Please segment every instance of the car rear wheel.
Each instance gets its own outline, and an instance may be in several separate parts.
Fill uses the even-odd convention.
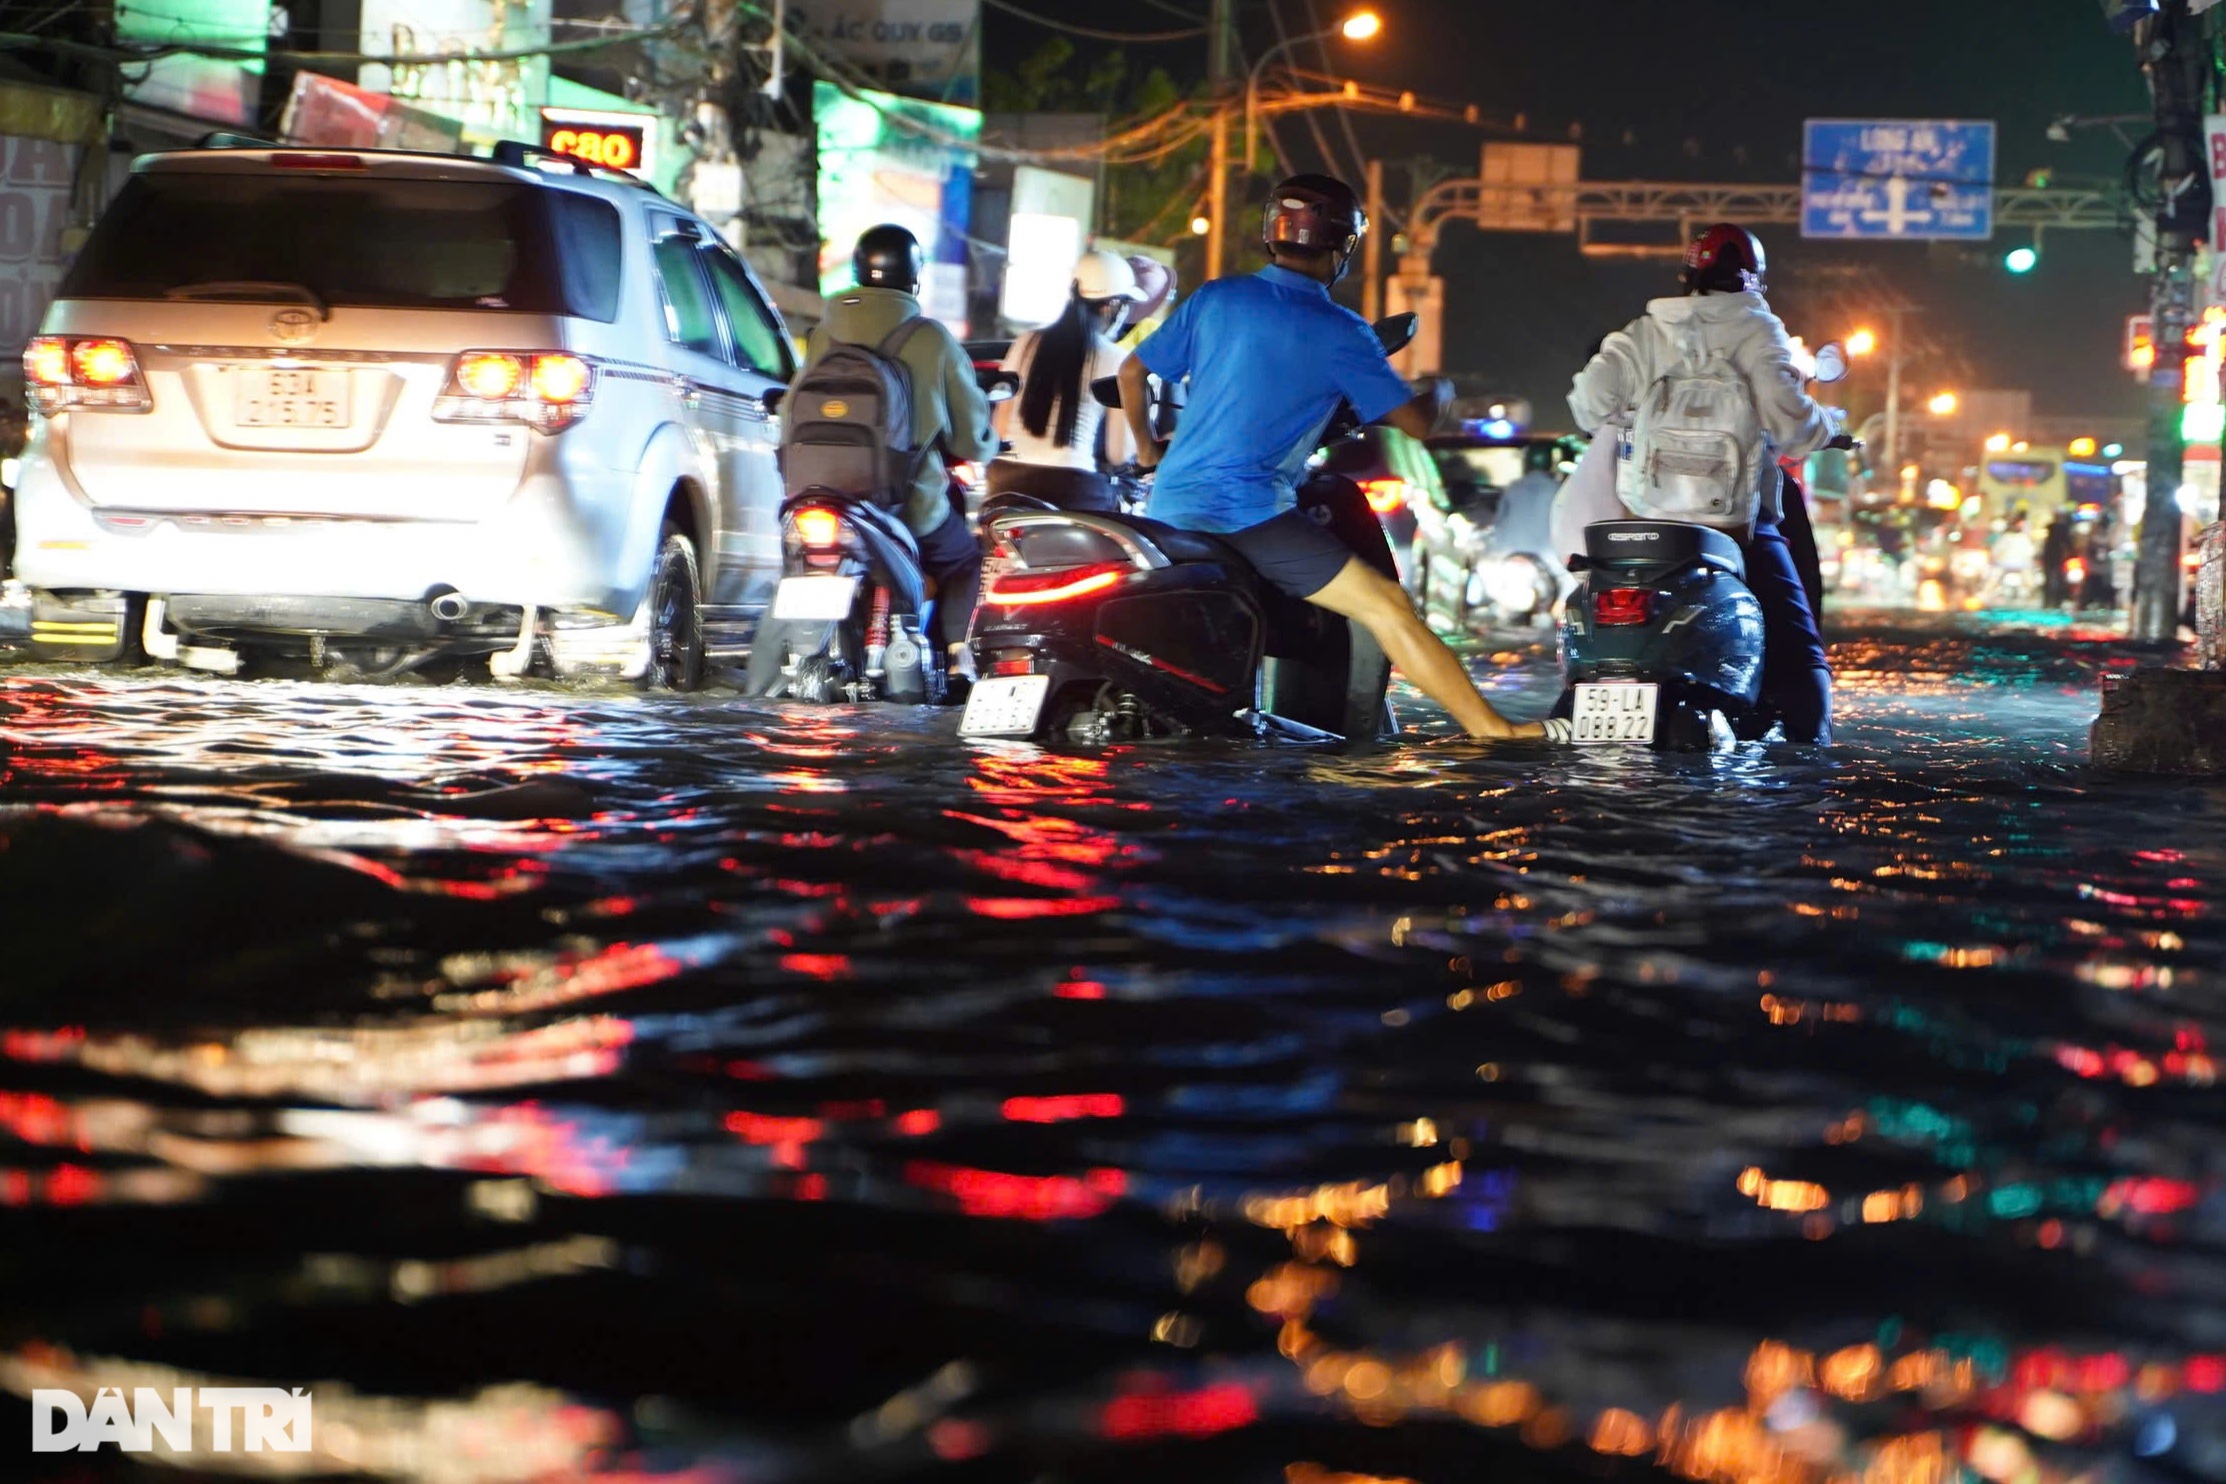
[[[649,662],[643,680],[650,689],[692,692],[702,685],[705,669],[705,646],[700,567],[694,541],[669,521],[662,528],[659,549],[647,598]]]

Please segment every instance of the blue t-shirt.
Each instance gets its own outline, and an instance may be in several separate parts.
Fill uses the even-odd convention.
[[[1349,401],[1362,420],[1372,422],[1412,399],[1412,389],[1391,367],[1369,323],[1332,300],[1325,284],[1272,264],[1254,275],[1204,283],[1135,353],[1147,368],[1167,381],[1190,378],[1190,390],[1169,452],[1159,469],[1148,507],[1152,518],[1183,528],[1224,533],[1257,525],[1294,505],[1296,483],[1340,399]]]

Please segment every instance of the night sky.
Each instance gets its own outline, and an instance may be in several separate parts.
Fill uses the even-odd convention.
[[[2082,132],[2067,146],[2045,139],[2052,116],[2146,113],[2148,99],[2128,42],[2108,31],[2093,0],[1873,0],[1834,6],[1742,0],[1372,0],[1386,19],[1385,35],[1366,47],[1333,41],[1341,73],[1529,118],[1533,138],[1556,141],[1581,124],[1586,178],[1793,182],[1804,117],[1994,118],[1999,124],[1999,180],[2013,185],[2043,166],[2059,177],[2118,177],[2127,151],[2106,128]],[[1965,364],[1911,369],[1916,379],[2033,389],[2042,414],[2136,414],[2139,390],[2117,363],[2125,315],[2145,308],[2145,289],[2132,272],[2130,239],[2112,231],[2051,234],[2038,271],[2016,279],[1999,270],[2000,251],[2026,239],[2004,234],[1976,266],[1919,245],[1804,244],[1790,225],[1764,233],[1773,256],[1773,299],[1794,329],[1814,342],[1850,328],[1824,319],[1811,264],[1873,264],[1925,309],[1927,329]],[[1569,379],[1590,341],[1641,311],[1646,297],[1675,288],[1670,263],[1582,259],[1570,238],[1481,234],[1454,227],[1436,258],[1448,285],[1447,366],[1536,400],[1543,423],[1556,420]],[[1481,135],[1363,116],[1355,122],[1365,148],[1393,159],[1421,153],[1473,163]],[[1029,10],[1111,30],[1157,30],[1181,20],[1140,0],[1021,0]],[[1030,22],[985,10],[986,64],[1007,66],[1050,34]],[[1187,79],[1203,72],[1203,40],[1130,51]],[[1275,40],[1263,2],[1241,8],[1248,57]],[[1300,169],[1321,166],[1303,126],[1282,130]],[[1280,0],[1287,26],[1309,28],[1305,0]],[[1350,8],[1333,0],[1315,0],[1325,25]],[[1175,0],[1202,13],[1205,0]]]

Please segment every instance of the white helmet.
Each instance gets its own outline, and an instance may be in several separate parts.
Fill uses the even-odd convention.
[[[1073,280],[1076,293],[1085,300],[1101,301],[1118,299],[1140,303],[1149,296],[1139,285],[1135,272],[1126,260],[1110,251],[1098,249],[1084,253],[1075,266]]]

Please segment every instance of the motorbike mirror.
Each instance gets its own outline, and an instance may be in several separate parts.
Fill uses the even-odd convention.
[[[764,413],[769,416],[776,414],[786,396],[786,387],[775,386],[761,394],[761,403]]]
[[[1109,408],[1119,408],[1122,404],[1122,399],[1118,376],[1108,376],[1094,380],[1091,384],[1091,392],[1096,401]]]
[[[1377,337],[1386,354],[1393,354],[1404,348],[1416,335],[1419,323],[1418,315],[1411,311],[1377,320],[1373,327]]]
[[[1820,383],[1835,383],[1845,379],[1849,372],[1849,362],[1846,347],[1838,341],[1831,341],[1819,346],[1815,354],[1815,372],[1813,380]]]
[[[1008,401],[1018,395],[1020,382],[1017,374],[1009,371],[998,371],[984,376],[983,387],[986,400],[993,404]]]

